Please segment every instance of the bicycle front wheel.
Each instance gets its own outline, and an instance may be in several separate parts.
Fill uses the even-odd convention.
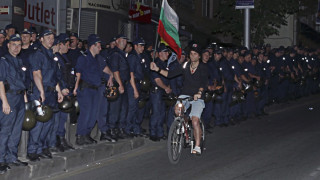
[[[183,141],[183,137],[182,124],[183,123],[178,120],[175,120],[172,124],[169,131],[168,136],[167,146],[168,154],[169,161],[173,164],[177,164],[179,162],[182,151]]]

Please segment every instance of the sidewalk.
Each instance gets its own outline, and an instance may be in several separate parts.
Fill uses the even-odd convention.
[[[45,159],[38,162],[29,162],[29,165],[26,167],[11,167],[13,168],[3,175],[0,175],[0,180],[14,180],[16,179],[21,180],[38,178],[42,177],[46,177],[52,174],[64,172],[67,172],[77,167],[86,165],[94,162],[100,160],[108,158],[115,155],[131,151],[132,150],[143,146],[150,140],[143,138],[135,138],[131,139],[127,139],[121,140],[115,143],[110,143],[104,142],[102,143],[98,141],[98,144],[80,147],[75,146],[76,150],[66,152],[53,154],[53,159]],[[265,108],[265,112],[272,114],[289,109],[305,105],[310,104],[310,109],[312,104],[320,100],[320,94],[307,97],[304,97],[295,101],[291,101],[287,103],[279,104],[274,104],[270,106]],[[74,137],[76,126],[71,124],[70,129],[70,141],[73,145],[75,141],[75,135]],[[98,140],[100,136],[96,128],[92,132],[92,137]],[[148,129],[148,120],[146,120],[142,123],[144,128]],[[25,158],[20,160],[26,160]]]

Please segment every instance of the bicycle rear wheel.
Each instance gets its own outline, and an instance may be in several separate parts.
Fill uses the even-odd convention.
[[[175,120],[172,124],[169,131],[168,136],[167,146],[168,154],[169,161],[173,164],[177,164],[179,162],[182,151],[183,141],[183,134],[181,126],[182,124],[179,120]]]

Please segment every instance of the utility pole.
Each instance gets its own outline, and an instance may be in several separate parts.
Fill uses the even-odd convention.
[[[250,48],[250,10],[251,9],[248,8],[244,9],[245,14],[244,12],[244,46],[248,48],[249,50]]]

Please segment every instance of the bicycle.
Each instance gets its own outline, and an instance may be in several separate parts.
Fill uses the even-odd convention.
[[[182,152],[182,147],[186,148],[190,147],[190,152],[191,154],[195,144],[195,140],[193,130],[192,123],[191,119],[187,116],[185,114],[185,110],[182,101],[186,100],[187,101],[192,101],[194,97],[188,97],[184,98],[176,98],[178,103],[176,104],[175,111],[175,118],[172,124],[168,133],[168,138],[167,145],[168,155],[169,159],[172,164],[176,164],[179,162]],[[200,118],[200,127],[202,131],[200,146],[202,153],[205,149],[205,131],[204,126]]]

